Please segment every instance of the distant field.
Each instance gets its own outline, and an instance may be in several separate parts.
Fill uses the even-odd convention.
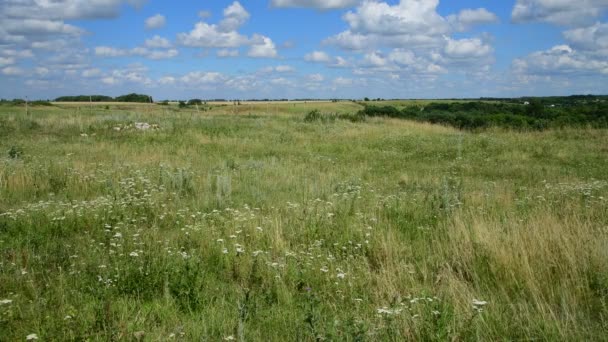
[[[0,341],[18,341],[35,332],[41,341],[92,340],[200,341],[205,340],[294,341],[503,341],[607,341],[608,314],[608,130],[584,128],[521,133],[503,129],[488,129],[473,133],[436,125],[387,118],[348,119],[363,107],[355,102],[273,103],[212,104],[198,108],[117,103],[59,103],[50,107],[32,107],[28,116],[22,107],[0,105]],[[330,119],[304,120],[309,111],[344,114]],[[134,123],[150,123],[148,130],[138,130]]]

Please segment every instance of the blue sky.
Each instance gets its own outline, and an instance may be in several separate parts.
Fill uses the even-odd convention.
[[[517,0],[493,1],[471,0],[456,1],[438,0],[263,0],[259,1],[63,0],[0,0],[0,98],[53,98],[61,95],[102,94],[114,96],[130,92],[147,93],[158,99],[221,98],[360,98],[364,97],[401,98],[499,97],[534,95],[608,94],[608,0]]]

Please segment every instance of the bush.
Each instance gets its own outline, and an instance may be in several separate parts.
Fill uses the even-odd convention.
[[[316,109],[311,111],[304,117],[304,121],[307,122],[312,122],[319,121],[323,119],[323,115],[317,110]]]
[[[23,152],[21,148],[14,146],[12,146],[10,150],[8,152],[9,158],[14,159],[20,158],[23,154]]]
[[[552,127],[579,126],[607,127],[608,115],[608,103],[597,101],[585,101],[562,106],[546,106],[540,99],[533,99],[528,106],[521,103],[504,101],[500,102],[485,102],[481,101],[459,102],[439,102],[431,103],[422,108],[416,106],[412,106],[401,109],[390,106],[373,106],[364,104],[365,108],[359,112],[359,115],[373,117],[386,117],[406,119],[448,125],[462,129],[476,129],[490,127],[503,127],[524,130],[530,129],[543,130]]]

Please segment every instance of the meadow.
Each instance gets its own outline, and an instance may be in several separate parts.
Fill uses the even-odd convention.
[[[466,341],[483,340],[608,341],[608,130],[580,127],[527,132],[496,128],[474,131],[380,116],[359,120],[344,120],[364,107],[352,102],[209,105],[199,108],[137,104],[58,104],[40,107],[0,105],[0,342],[39,338],[43,341],[197,341],[201,340],[274,341]],[[305,120],[308,112],[337,113],[329,119]],[[152,125],[148,130],[136,129],[141,122]]]

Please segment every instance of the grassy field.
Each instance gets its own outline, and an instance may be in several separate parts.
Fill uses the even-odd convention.
[[[76,340],[215,341],[221,340],[278,341],[526,340],[567,341],[608,340],[608,130],[570,129],[523,133],[499,130],[471,133],[434,125],[379,118],[358,122],[337,119],[306,122],[303,117],[315,107],[325,113],[353,113],[361,108],[353,102],[301,104],[244,104],[180,110],[175,106],[107,104],[93,106],[68,104],[33,108],[27,116],[23,107],[0,106],[0,341],[19,341],[34,333],[42,341]],[[136,121],[158,125],[158,129],[137,130]]]

